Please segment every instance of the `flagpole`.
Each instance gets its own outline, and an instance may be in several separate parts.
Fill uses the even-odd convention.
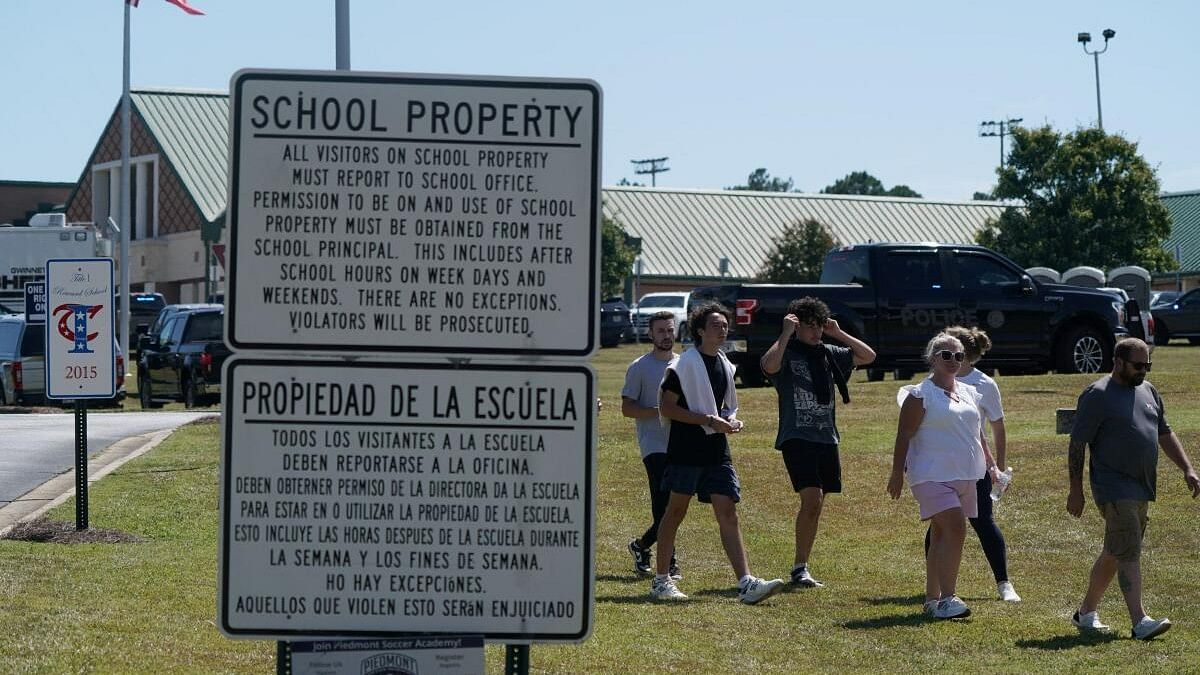
[[[130,4],[124,1],[123,82],[120,119],[121,133],[121,158],[119,207],[120,235],[120,281],[119,292],[121,313],[120,318],[120,346],[125,359],[127,373],[131,362],[129,351],[130,298],[129,293],[130,259],[130,146],[131,122],[130,99]]]
[[[337,70],[350,70],[349,0],[335,0],[335,61]]]

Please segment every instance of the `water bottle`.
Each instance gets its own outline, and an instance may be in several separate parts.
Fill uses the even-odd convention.
[[[1011,466],[1003,472],[999,473],[995,480],[994,479],[990,497],[993,502],[998,502],[1008,487],[1012,479],[1013,470]]]

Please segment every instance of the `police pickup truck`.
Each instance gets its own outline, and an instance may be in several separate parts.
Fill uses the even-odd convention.
[[[820,285],[737,284],[702,287],[693,290],[690,306],[709,299],[720,301],[736,313],[725,348],[744,385],[760,385],[765,380],[757,362],[779,335],[789,301],[809,295],[823,300],[844,330],[866,341],[877,352],[877,360],[868,367],[868,379],[879,380],[890,369],[902,376],[927,369],[921,358],[927,340],[948,325],[978,326],[987,332],[993,344],[980,366],[1008,373],[1041,373],[1051,369],[1074,374],[1110,370],[1114,341],[1130,334],[1125,325],[1126,307],[1111,294],[1087,288],[1037,282],[1010,259],[981,246],[925,243],[871,243],[835,248],[825,258]]]

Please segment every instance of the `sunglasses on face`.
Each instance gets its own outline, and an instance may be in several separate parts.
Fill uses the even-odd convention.
[[[965,357],[965,352],[956,352],[945,349],[935,352],[935,354],[945,361],[949,361],[953,360],[957,362],[962,362]]]
[[[1148,361],[1147,362],[1143,362],[1125,361],[1125,363],[1133,367],[1135,370],[1140,371],[1150,372],[1152,367],[1152,362]]]

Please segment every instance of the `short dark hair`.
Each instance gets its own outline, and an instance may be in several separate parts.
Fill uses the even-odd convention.
[[[1134,351],[1148,351],[1149,347],[1144,341],[1134,337],[1128,337],[1120,340],[1115,344],[1113,356],[1127,362]]]
[[[674,322],[675,320],[675,314],[667,310],[663,310],[655,313],[649,317],[647,324],[647,331],[653,331],[655,321],[668,320]]]
[[[710,314],[717,313],[723,315],[731,325],[733,322],[733,315],[731,311],[719,302],[711,301],[697,306],[690,314],[688,320],[688,326],[693,342],[698,345],[701,341],[700,331],[704,328],[707,318]]]
[[[795,315],[800,322],[822,326],[831,316],[829,308],[822,300],[809,296],[791,301],[788,306],[787,313]]]

